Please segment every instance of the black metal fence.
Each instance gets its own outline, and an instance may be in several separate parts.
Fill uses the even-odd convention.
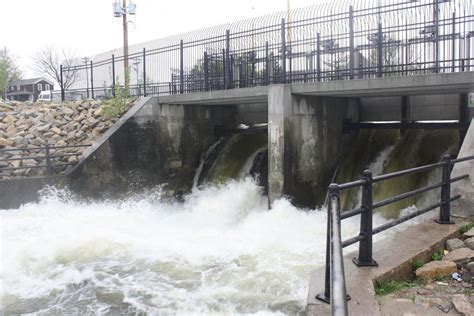
[[[277,83],[297,83],[393,76],[407,76],[419,74],[472,71],[474,58],[472,47],[474,43],[474,4],[472,0],[354,0],[350,1],[336,1],[332,3],[258,18],[148,43],[146,47],[131,46],[129,58],[131,83],[130,94],[135,95],[164,95],[261,86]],[[67,92],[100,98],[115,95],[117,87],[124,82],[124,56],[102,54],[92,61],[62,70],[79,72],[84,78]]]
[[[5,179],[22,177],[27,176],[52,176],[60,173],[66,170],[70,166],[74,165],[78,162],[77,158],[81,155],[84,148],[90,147],[90,145],[76,145],[52,146],[45,144],[44,146],[34,147],[16,148],[0,149],[0,179]]]
[[[329,188],[328,219],[328,227],[326,251],[325,289],[323,293],[319,294],[316,298],[332,305],[333,315],[347,315],[347,301],[344,273],[344,267],[342,255],[342,249],[359,241],[359,249],[358,256],[351,261],[359,267],[378,266],[377,262],[373,258],[372,254],[373,246],[373,236],[390,228],[440,207],[439,218],[435,221],[440,224],[454,224],[451,220],[450,202],[460,199],[461,195],[451,196],[451,184],[470,177],[466,174],[451,179],[451,170],[454,164],[470,160],[474,160],[474,156],[466,157],[452,160],[450,156],[445,156],[441,162],[374,177],[370,170],[364,170],[362,179],[344,184],[331,184]],[[376,202],[373,201],[373,185],[379,182],[416,173],[431,171],[442,167],[442,180],[438,183],[427,186]],[[373,211],[376,209],[441,187],[441,198],[439,202],[384,224],[373,229]],[[362,200],[359,208],[341,212],[340,205],[340,192],[345,190],[362,187]],[[341,220],[361,214],[359,235],[341,242]],[[340,313],[333,313],[339,309]]]

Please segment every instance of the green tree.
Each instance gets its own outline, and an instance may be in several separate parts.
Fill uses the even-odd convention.
[[[6,48],[2,51],[0,51],[0,95],[5,99],[5,93],[8,86],[13,81],[21,79],[22,75],[13,57]]]

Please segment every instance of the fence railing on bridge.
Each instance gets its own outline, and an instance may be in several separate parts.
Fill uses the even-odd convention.
[[[90,145],[51,145],[47,143],[43,146],[18,148],[6,148],[0,149],[0,180],[22,177],[39,176],[53,176],[59,174],[67,169],[67,167],[74,165],[78,162],[78,157],[82,155],[83,149],[92,146]]]
[[[157,41],[147,47],[131,47],[129,76],[131,95],[164,95],[261,86],[277,83],[298,83],[394,76],[407,76],[421,74],[470,71],[474,69],[474,3],[469,0],[353,0],[336,2],[258,18],[177,37]],[[100,58],[83,64],[62,68],[63,72],[77,71],[83,79],[67,91],[83,93],[84,97],[102,98],[115,95],[117,86],[124,84],[124,56],[111,55],[105,58],[103,53]]]
[[[450,156],[445,156],[441,162],[374,177],[371,170],[365,170],[360,180],[342,184],[330,184],[328,196],[328,228],[326,250],[325,283],[325,290],[315,298],[330,304],[334,315],[347,315],[347,299],[344,272],[344,266],[342,252],[343,248],[359,242],[359,249],[358,256],[352,259],[353,263],[359,267],[378,266],[373,257],[373,236],[397,225],[440,207],[439,217],[435,221],[440,224],[454,224],[451,220],[451,202],[459,199],[461,195],[451,196],[451,184],[470,177],[466,174],[451,179],[451,170],[454,164],[474,160],[474,156],[470,156],[453,160]],[[433,184],[376,202],[373,201],[373,188],[374,184],[395,178],[433,170],[442,168],[442,178],[440,182]],[[373,210],[440,188],[441,197],[440,201],[386,223],[373,229]],[[362,187],[362,198],[360,207],[342,212],[340,204],[340,195],[341,191]],[[341,235],[341,221],[360,214],[360,231],[359,235],[343,241]]]

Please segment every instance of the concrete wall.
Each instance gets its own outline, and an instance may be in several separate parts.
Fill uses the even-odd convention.
[[[353,137],[349,134],[343,134],[343,120],[349,118],[358,120],[358,113],[356,101],[349,98],[318,97],[295,95],[291,94],[291,86],[280,85],[270,87],[269,97],[269,203],[282,196],[289,196],[295,205],[305,207],[312,207],[323,203],[330,182],[348,141]]]
[[[149,98],[136,105],[134,109],[105,135],[99,144],[92,149],[88,157],[75,168],[69,176],[71,189],[75,192],[85,196],[97,198],[121,196],[125,193],[139,191],[145,188],[163,184],[165,190],[171,194],[185,192],[191,188],[194,173],[199,164],[202,155],[216,140],[214,129],[216,125],[233,126],[235,108],[231,106],[177,105],[160,104],[158,98]]]
[[[463,180],[452,184],[452,196],[459,194],[463,197],[460,200],[453,202],[453,205],[466,214],[464,215],[470,216],[474,215],[474,160],[469,160],[471,161],[462,162],[455,165],[450,176],[455,177],[468,174],[469,178]],[[474,119],[471,123],[460,150],[458,156],[460,158],[471,156],[474,156]]]
[[[265,103],[258,103],[256,104],[244,104],[236,106],[236,122],[240,123],[244,123],[248,125],[252,124],[261,123],[267,123],[268,117],[268,105]]]
[[[0,181],[0,209],[15,209],[26,203],[38,201],[40,196],[39,192],[47,186],[62,186],[66,181],[65,177],[45,177],[27,178],[4,180]]]
[[[459,110],[460,98],[459,94],[442,94],[444,95],[408,96],[408,120],[459,120]],[[386,121],[401,120],[401,97],[372,97],[370,98],[360,98],[360,109],[361,121]]]

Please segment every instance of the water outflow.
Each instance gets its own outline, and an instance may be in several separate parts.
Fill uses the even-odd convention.
[[[455,155],[459,147],[459,134],[457,130],[409,130],[402,137],[398,130],[365,130],[360,132],[352,147],[338,169],[335,182],[342,183],[359,179],[364,169],[371,169],[374,175],[386,174],[406,169],[438,162],[445,154]],[[393,179],[379,183],[374,186],[374,201],[379,201],[423,186],[441,181],[441,169],[428,172],[423,172]],[[423,206],[431,205],[438,200],[439,190],[433,191],[386,206],[377,210],[387,217],[394,218],[398,217],[401,210],[412,205]],[[360,205],[361,189],[352,189],[342,195],[341,200],[344,209],[349,209]]]
[[[229,137],[223,137],[210,147],[204,156],[194,178],[194,187],[204,184],[221,184],[231,180],[241,180],[248,176],[252,176],[266,191],[267,183],[268,166],[267,159],[267,135],[263,134],[236,134]]]

